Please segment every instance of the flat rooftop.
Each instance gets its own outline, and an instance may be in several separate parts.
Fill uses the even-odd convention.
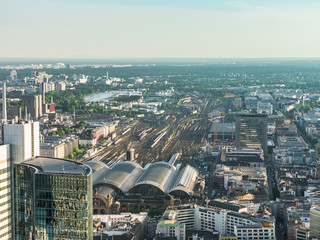
[[[45,174],[64,174],[69,175],[67,174],[76,175],[89,175],[91,172],[91,168],[85,164],[78,162],[70,160],[57,158],[47,157],[35,157],[35,158],[25,161],[20,164],[31,166],[37,169],[38,173]]]

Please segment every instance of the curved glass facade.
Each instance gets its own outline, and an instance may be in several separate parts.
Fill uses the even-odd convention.
[[[92,185],[91,170],[89,174],[79,174],[57,173],[39,172],[37,168],[33,166],[25,164],[15,165],[15,235],[16,239],[92,239]]]

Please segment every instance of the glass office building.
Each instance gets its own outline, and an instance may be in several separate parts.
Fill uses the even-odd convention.
[[[15,188],[14,192],[15,198],[15,239],[65,239],[93,239],[92,228],[92,172],[89,166],[82,163],[61,159],[42,157],[37,157],[15,165],[14,169],[15,179]]]
[[[236,131],[235,146],[242,148],[261,148],[266,155],[267,151],[267,115],[263,114],[243,114],[236,116]]]

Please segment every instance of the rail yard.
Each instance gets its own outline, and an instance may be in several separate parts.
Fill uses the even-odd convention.
[[[125,159],[125,153],[128,148],[133,148],[135,152],[135,161],[144,165],[148,163],[159,161],[169,161],[174,154],[179,153],[180,155],[179,161],[188,161],[192,159],[200,149],[206,139],[211,123],[207,119],[207,115],[210,110],[211,102],[206,102],[201,105],[198,115],[192,116],[181,110],[178,104],[165,114],[156,118],[146,118],[142,120],[138,120],[133,126],[122,131],[122,134],[118,134],[118,139],[113,142],[113,144],[106,146],[96,155],[90,158],[108,163],[123,160]],[[203,116],[200,120],[194,121],[197,116]]]

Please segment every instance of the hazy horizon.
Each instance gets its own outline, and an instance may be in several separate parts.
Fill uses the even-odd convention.
[[[227,1],[199,0],[195,2],[190,0],[180,1],[169,1],[125,0],[121,1],[85,0],[33,0],[27,1],[14,0],[0,2],[1,35],[0,42],[0,58],[75,59],[130,59],[134,58],[143,59],[286,59],[295,58],[312,59],[320,57],[320,35],[318,24],[320,20],[320,2],[313,0],[301,1],[295,0],[271,1],[253,0]]]

